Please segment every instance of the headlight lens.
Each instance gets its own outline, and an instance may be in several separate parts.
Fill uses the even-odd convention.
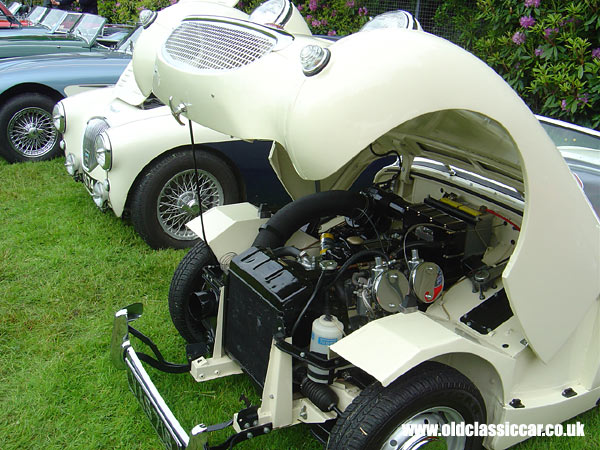
[[[318,74],[326,66],[330,59],[330,50],[317,45],[307,45],[300,51],[300,60],[305,76],[312,76]]]
[[[95,142],[95,149],[96,159],[98,163],[102,168],[106,170],[110,170],[112,166],[112,148],[110,140],[106,132],[102,132],[96,137]]]
[[[145,30],[147,28],[156,20],[157,16],[157,13],[158,12],[145,9],[140,12],[139,16],[139,20]]]
[[[360,30],[361,32],[370,30],[390,28],[405,29],[422,30],[422,29],[419,23],[409,12],[402,10],[397,10],[384,13],[377,16],[365,24]]]
[[[270,0],[263,3],[252,11],[249,17],[249,20],[256,23],[268,25],[275,25],[279,27],[283,27],[291,16],[293,9],[287,0]]]
[[[64,107],[61,101],[54,106],[52,116],[53,114],[53,123],[55,127],[60,133],[64,133],[66,129],[66,117]]]

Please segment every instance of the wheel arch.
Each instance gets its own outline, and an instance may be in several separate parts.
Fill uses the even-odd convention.
[[[127,217],[129,216],[131,203],[134,193],[143,177],[152,167],[173,154],[180,151],[191,150],[191,145],[180,145],[163,152],[152,159],[140,170],[133,181],[127,194],[123,214]],[[208,152],[221,159],[232,170],[239,182],[239,193],[242,202],[246,197],[246,185],[237,165],[223,152],[208,144],[195,144],[195,149]]]
[[[507,355],[503,354],[455,332],[422,313],[395,314],[371,322],[332,345],[331,350],[376,379],[384,386],[389,385],[419,365],[431,361],[442,363],[457,370],[471,380],[484,398],[489,420],[499,419],[506,393],[514,381],[515,359]]]
[[[495,423],[499,417],[499,413],[504,401],[504,385],[501,377],[495,366],[487,360],[480,356],[472,353],[457,353],[448,353],[434,357],[428,361],[438,362],[455,369],[470,380],[480,393],[484,401],[486,409],[488,423]]]
[[[38,83],[23,83],[11,87],[0,94],[0,102],[4,103],[11,98],[15,97],[22,94],[40,94],[45,95],[55,101],[55,103],[65,98],[64,94],[46,85]]]

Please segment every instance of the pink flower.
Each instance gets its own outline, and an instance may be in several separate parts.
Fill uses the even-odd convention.
[[[353,8],[355,6],[355,2],[354,0],[350,0],[346,2],[346,7],[351,8]]]
[[[317,8],[317,0],[310,0],[309,3],[309,8],[311,11],[315,11]]]
[[[337,13],[337,12],[336,10],[332,10],[331,13],[331,17],[333,17],[331,18],[336,17]]]
[[[559,29],[557,28],[547,28],[544,30],[544,34],[546,39],[550,39],[551,37],[559,32]]]
[[[329,36],[333,36],[337,35],[336,31],[334,30],[329,30],[328,35]]]
[[[583,104],[587,104],[589,101],[589,97],[587,93],[585,93],[580,96],[577,97],[577,100],[581,102]]]
[[[321,22],[317,20],[313,20],[311,23],[311,24],[313,27],[317,27],[321,25]]]
[[[600,48],[596,48],[592,50],[592,58],[596,59],[600,59]]]
[[[311,20],[313,16],[311,15],[307,15],[306,18],[307,20]]]
[[[366,7],[360,7],[358,11],[359,16],[366,16],[368,12]]]
[[[540,0],[525,0],[524,3],[526,7],[533,7],[538,8],[540,5]]]
[[[543,52],[544,51],[540,48],[542,47],[539,47],[535,49],[534,53],[536,57],[538,57],[542,56]]]
[[[322,26],[326,26],[328,25],[328,21],[326,19],[322,19],[320,22],[320,23]]]
[[[561,102],[561,110],[563,110],[563,111],[567,109],[567,103],[565,99],[564,98]]]
[[[519,21],[520,25],[524,28],[529,28],[536,24],[536,20],[530,16],[522,16]]]
[[[302,11],[304,8],[304,6],[302,5],[298,5],[297,7],[298,11]]]
[[[121,6],[120,2],[116,2],[118,3],[115,3],[115,7],[120,7]]]
[[[526,37],[524,33],[520,32],[516,32],[512,37],[512,41],[516,44],[519,45],[523,44],[526,40]]]

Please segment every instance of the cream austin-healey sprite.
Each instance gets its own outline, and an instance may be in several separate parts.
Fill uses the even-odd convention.
[[[112,346],[113,362],[128,373],[131,386],[168,448],[224,449],[251,438],[299,423],[311,424],[328,449],[415,449],[444,442],[449,449],[504,449],[528,437],[522,430],[560,423],[598,405],[600,397],[600,227],[593,209],[556,148],[526,105],[494,71],[465,50],[423,31],[408,13],[398,12],[376,17],[357,33],[333,42],[284,31],[282,24],[299,16],[289,3],[276,0],[267,3],[283,22],[276,26],[227,17],[199,16],[185,18],[158,47],[153,76],[153,93],[172,108],[172,113],[237,138],[275,141],[269,161],[294,201],[268,218],[249,203],[215,207],[188,224],[203,240],[187,254],[173,276],[168,305],[176,329],[196,350],[189,365],[176,366],[135,351],[131,338],[152,342],[129,324],[143,313],[139,303],[116,312]],[[232,420],[223,424],[199,424],[187,433],[167,407],[140,360],[162,370],[189,372],[198,383],[243,372],[255,382],[262,396],[261,403],[232,413]],[[398,155],[398,163],[379,172],[371,186],[359,193],[346,190],[371,161],[389,154]],[[233,435],[223,443],[215,443],[211,431],[231,426]],[[452,433],[459,425],[472,433]],[[415,432],[415,425],[437,425]],[[486,433],[472,432],[486,423]]]

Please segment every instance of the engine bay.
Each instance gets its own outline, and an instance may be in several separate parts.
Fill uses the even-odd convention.
[[[426,312],[458,284],[468,283],[476,304],[460,320],[478,334],[489,334],[513,315],[499,279],[518,237],[519,228],[509,206],[505,208],[457,188],[445,187],[425,177],[415,177],[411,202],[394,193],[391,182],[375,184],[358,194],[345,191],[332,191],[314,194],[304,199],[303,206],[296,201],[278,212],[262,227],[253,245],[231,259],[226,269],[224,317],[224,345],[230,355],[259,386],[264,386],[272,339],[294,357],[294,375],[296,389],[309,391],[316,384],[328,385],[341,374],[332,367],[343,362],[327,364],[329,346],[372,321],[396,313]],[[429,192],[416,202],[414,192]]]

